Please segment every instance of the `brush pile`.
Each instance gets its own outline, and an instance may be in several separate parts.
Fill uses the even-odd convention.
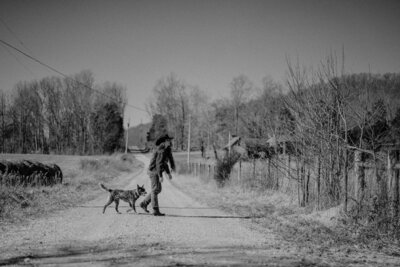
[[[58,165],[54,164],[43,164],[43,163],[26,160],[25,160],[15,162],[11,161],[0,161],[0,184],[5,185],[40,186],[49,186],[54,185],[58,183],[62,183],[63,175],[61,169]]]

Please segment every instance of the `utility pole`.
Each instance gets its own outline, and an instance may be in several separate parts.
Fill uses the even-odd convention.
[[[128,146],[128,135],[130,123],[130,118],[127,125],[126,135],[126,139],[125,150],[125,154],[127,154]]]
[[[229,130],[228,143],[228,152],[229,150],[228,154],[230,157],[231,151],[231,144],[230,146],[231,138],[231,133]]]
[[[187,155],[187,164],[189,168],[190,164],[190,152],[191,136],[191,116],[189,113],[188,119],[189,117],[188,133],[188,143],[187,148],[188,146]]]

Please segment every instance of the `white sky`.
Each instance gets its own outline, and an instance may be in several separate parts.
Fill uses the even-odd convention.
[[[197,86],[215,99],[229,94],[229,82],[237,75],[245,74],[259,87],[263,77],[268,75],[279,81],[283,81],[286,69],[286,56],[293,58],[299,57],[301,63],[307,66],[315,65],[333,50],[340,54],[343,46],[345,50],[345,67],[347,72],[400,72],[400,1],[333,1],[319,0],[281,1],[227,1],[217,0],[148,1],[52,0],[44,1],[0,0],[0,19],[6,23],[12,32],[0,20],[0,39],[12,44],[58,70],[68,75],[87,69],[93,71],[97,84],[106,81],[119,83],[127,88],[129,104],[143,108],[157,80],[173,72],[189,84]],[[0,90],[10,90],[18,81],[40,79],[47,76],[57,75],[15,52],[0,45]],[[151,120],[146,113],[128,107],[125,118],[131,118],[131,126]]]

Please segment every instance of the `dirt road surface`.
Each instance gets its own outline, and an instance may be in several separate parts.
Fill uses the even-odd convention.
[[[71,209],[59,212],[45,218],[35,220],[25,225],[1,231],[0,254],[0,265],[35,265],[106,266],[117,265],[140,266],[179,266],[184,265],[233,266],[317,266],[329,266],[332,262],[320,258],[302,254],[284,243],[277,236],[265,229],[258,229],[246,218],[237,217],[199,203],[175,187],[167,179],[162,183],[163,189],[160,198],[161,211],[168,214],[164,217],[155,217],[144,213],[141,209],[137,208],[138,215],[132,212],[127,213],[128,207],[126,203],[119,204],[122,214],[116,214],[113,203],[102,215],[102,208],[109,194],[104,191],[94,200]],[[119,177],[106,186],[113,188],[134,189],[138,183],[150,191],[149,180],[145,171],[142,170],[136,173]],[[150,159],[140,154],[137,158],[147,165]],[[349,265],[348,261],[340,263],[336,261],[334,265]],[[141,199],[135,204],[138,206]]]

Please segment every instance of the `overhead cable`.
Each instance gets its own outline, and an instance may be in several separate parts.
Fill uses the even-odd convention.
[[[83,83],[74,79],[58,70],[54,68],[34,57],[19,49],[7,42],[1,39],[0,38],[0,43],[4,46],[8,47],[13,49],[32,60],[41,65],[62,76],[67,79],[69,79],[81,85],[86,88],[111,99],[120,103],[123,103],[123,101],[118,100],[112,97]],[[127,103],[124,104],[128,107],[130,107],[144,112],[148,112],[146,110]]]
[[[0,21],[5,27],[14,37],[21,45],[23,47],[29,52],[33,55],[32,51],[26,47],[24,43],[22,41],[17,35],[5,21],[5,20],[0,17]]]

